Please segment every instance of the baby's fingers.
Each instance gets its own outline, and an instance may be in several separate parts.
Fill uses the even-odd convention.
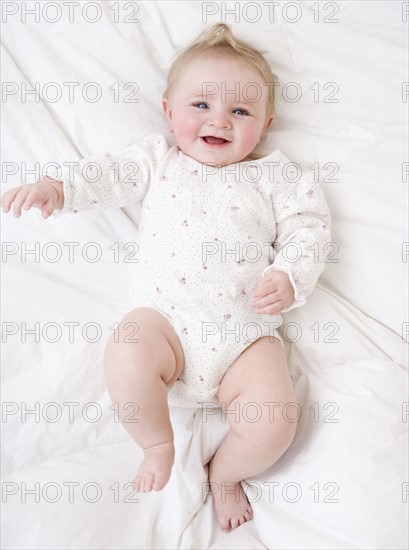
[[[1,201],[1,205],[5,213],[9,212],[11,204],[12,204],[15,199],[16,195],[21,191],[22,187],[18,187],[7,191],[2,195]]]
[[[24,187],[20,189],[20,190],[15,197],[13,209],[14,209],[14,216],[16,217],[20,217],[21,215],[21,209],[22,207],[25,203],[27,197],[30,192],[29,188]]]
[[[51,200],[53,199],[50,199],[46,201],[46,202],[42,207],[42,217],[46,219],[54,212],[55,206],[53,201]]]
[[[24,205],[24,209],[27,210],[34,206],[39,208],[43,208],[43,203],[45,203],[45,199],[43,191],[42,191],[35,186],[33,186],[29,191],[26,197],[26,199]]]

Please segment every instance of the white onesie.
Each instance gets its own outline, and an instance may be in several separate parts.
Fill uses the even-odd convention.
[[[295,301],[285,312],[304,304],[325,266],[326,245],[330,242],[330,216],[328,206],[320,187],[309,174],[305,175],[278,150],[261,159],[238,163],[221,168],[205,165],[184,154],[177,146],[168,146],[164,135],[154,134],[114,155],[106,154],[81,160],[70,174],[69,168],[63,169],[64,195],[64,208],[53,215],[125,206],[142,201],[135,279],[129,293],[132,308],[151,307],[163,314],[169,321],[179,338],[185,355],[185,367],[180,377],[169,390],[169,402],[176,405],[196,407],[209,402],[218,404],[217,393],[222,378],[228,368],[246,347],[262,336],[281,339],[276,329],[283,323],[281,315],[256,314],[251,307],[251,295],[262,275],[273,269],[287,272],[295,291]]]

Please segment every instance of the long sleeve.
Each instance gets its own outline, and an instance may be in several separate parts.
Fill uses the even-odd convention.
[[[138,143],[128,147],[116,154],[105,154],[91,157],[75,162],[63,164],[62,176],[64,197],[64,205],[62,209],[54,212],[53,216],[57,217],[66,213],[78,213],[87,211],[126,206],[142,200],[146,194],[151,180],[157,168],[169,149],[164,137],[159,134],[153,134]]]
[[[280,270],[288,274],[294,290],[295,299],[292,305],[282,312],[289,311],[304,304],[307,298],[312,292],[319,278],[325,267],[325,257],[330,251],[327,243],[331,242],[330,226],[331,222],[329,209],[324,195],[320,187],[319,183],[315,183],[311,175],[307,174],[301,177],[299,181],[295,183],[276,221],[276,239],[273,244],[274,252],[274,262],[263,271],[262,275],[272,270]]]

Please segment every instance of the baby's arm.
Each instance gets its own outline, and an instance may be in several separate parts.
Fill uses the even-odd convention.
[[[66,163],[62,171],[61,181],[52,179],[46,176],[34,184],[26,184],[8,191],[3,196],[1,202],[4,211],[8,212],[13,201],[16,218],[21,215],[21,208],[27,209],[34,205],[41,208],[43,217],[56,216],[69,212],[75,213],[117,207],[123,207],[141,201],[147,193],[150,182],[156,170],[169,148],[164,137],[156,133],[147,137],[141,142],[130,146],[115,155],[107,154],[92,157],[75,162]]]
[[[293,187],[289,196],[276,221],[277,234],[273,247],[276,254],[273,263],[262,272],[262,277],[273,271],[280,271],[286,273],[294,289],[294,301],[291,306],[280,311],[285,312],[302,305],[306,302],[306,298],[312,293],[319,277],[325,268],[325,260],[328,253],[327,246],[331,241],[330,226],[331,222],[329,209],[324,195],[319,184],[315,182],[310,174],[302,177]]]
[[[40,179],[37,183],[31,184],[25,184],[7,191],[1,196],[1,206],[5,213],[9,212],[11,206],[14,202],[14,217],[21,217],[21,209],[28,210],[32,207],[40,208],[42,216],[46,219],[53,213],[55,209],[62,209],[64,205],[63,182],[51,179],[48,176]]]

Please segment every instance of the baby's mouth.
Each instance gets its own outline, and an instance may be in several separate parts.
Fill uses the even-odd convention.
[[[227,143],[231,143],[227,140],[222,138],[211,136],[201,136],[201,139],[210,145],[222,145]]]

